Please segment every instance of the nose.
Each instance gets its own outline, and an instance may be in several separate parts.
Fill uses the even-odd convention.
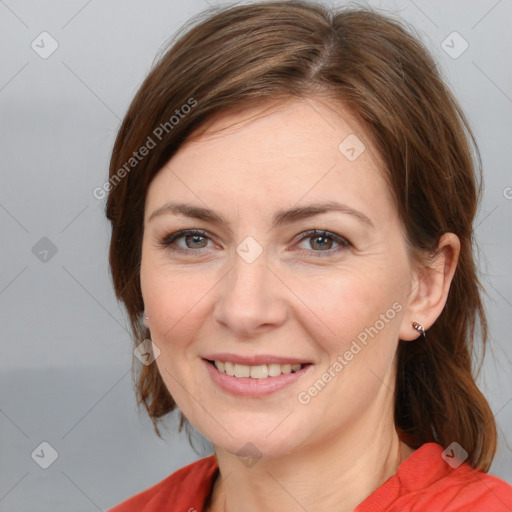
[[[268,330],[277,328],[285,322],[288,311],[286,304],[285,287],[274,271],[269,266],[264,252],[252,263],[247,262],[236,253],[233,259],[233,265],[219,285],[219,297],[215,304],[214,313],[215,320],[238,337],[251,337],[262,333]]]

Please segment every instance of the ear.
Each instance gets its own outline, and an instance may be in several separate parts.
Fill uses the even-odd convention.
[[[441,313],[446,303],[450,287],[457,265],[460,249],[460,240],[454,233],[446,233],[441,236],[438,246],[437,255],[428,265],[418,269],[414,273],[414,277],[411,283],[411,288],[408,298],[407,309],[400,328],[400,339],[407,341],[416,339],[421,335],[412,326],[412,322],[417,322],[423,326],[426,332],[432,326]]]

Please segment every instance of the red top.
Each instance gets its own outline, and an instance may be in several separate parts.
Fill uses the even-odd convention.
[[[512,512],[512,487],[503,480],[472,468],[465,462],[454,470],[441,456],[443,448],[435,443],[427,443],[422,446],[401,463],[396,474],[388,479],[356,508],[354,512]],[[203,512],[205,503],[211,492],[218,470],[217,459],[212,455],[180,469],[152,487],[134,496],[107,512]]]

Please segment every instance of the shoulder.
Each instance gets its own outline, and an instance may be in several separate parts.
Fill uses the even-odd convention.
[[[159,512],[163,510],[193,510],[200,511],[211,490],[214,478],[218,468],[216,458],[212,456],[201,459],[178,470],[163,480],[151,487],[135,495],[111,509],[107,512]]]
[[[449,510],[455,512],[510,512],[512,508],[512,486],[496,477],[472,468],[468,464],[464,464],[441,478],[418,495],[418,504],[429,502],[431,507],[436,505],[445,507]]]
[[[435,443],[427,443],[418,449],[400,465],[398,472],[367,498],[356,510],[360,512],[433,512],[512,512],[512,486],[496,477],[475,469],[466,463],[458,463],[450,459],[441,446]]]
[[[440,445],[433,443],[423,446],[423,453],[419,453],[420,465],[428,465],[428,468],[424,467],[422,476],[415,474],[414,469],[409,467],[411,477],[416,477],[415,483],[419,484],[416,489],[409,489],[414,492],[410,497],[410,508],[404,507],[412,512],[445,510],[452,512],[510,512],[512,508],[512,486],[498,478],[473,468],[468,464],[451,460]]]

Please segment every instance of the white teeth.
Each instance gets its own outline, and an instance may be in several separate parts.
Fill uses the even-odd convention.
[[[235,364],[235,374],[234,372],[235,377],[250,377],[251,369],[252,368],[247,365],[239,364]]]
[[[282,365],[273,363],[268,365],[268,373],[270,377],[279,376],[281,373],[281,366]]]
[[[235,366],[233,363],[229,362],[225,362],[224,365],[224,370],[227,375],[234,376],[235,374]],[[219,367],[219,371],[221,371]]]
[[[256,379],[264,379],[270,377],[275,377],[284,374],[289,374],[297,371],[302,368],[302,364],[275,364],[275,363],[251,366],[242,364],[219,361],[214,361],[215,367],[222,373],[224,373],[230,376],[241,377],[248,377]]]
[[[287,374],[291,373],[291,364],[283,364],[285,365],[281,365],[281,371],[283,374]]]
[[[268,370],[267,365],[262,365],[258,366],[254,366],[250,367],[250,377],[253,378],[260,379],[268,377],[269,373]]]

